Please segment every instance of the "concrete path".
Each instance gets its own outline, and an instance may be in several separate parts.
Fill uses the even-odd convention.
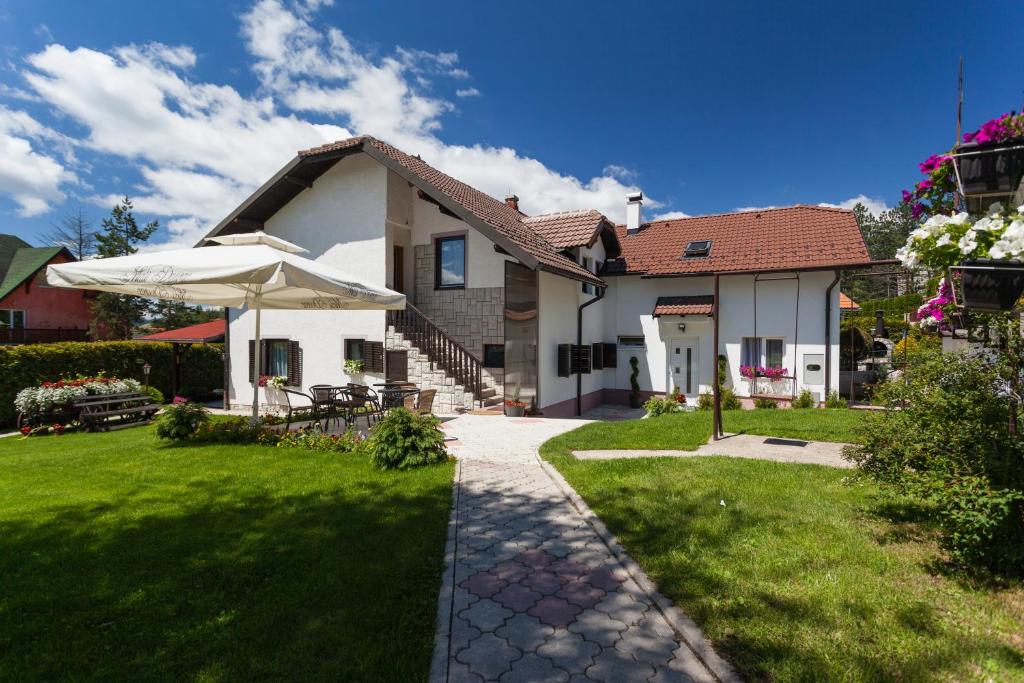
[[[853,464],[841,457],[842,449],[849,444],[829,442],[808,441],[741,434],[729,434],[719,441],[711,441],[691,451],[681,450],[586,450],[572,452],[576,457],[582,459],[605,459],[659,457],[690,457],[715,455],[766,460],[790,463],[816,464],[842,468],[852,468]]]
[[[696,681],[737,680],[735,674],[713,651],[696,626],[662,597],[560,475],[537,457],[537,448],[548,438],[582,425],[584,421],[476,416],[469,415],[444,423],[444,431],[459,438],[448,445],[459,461],[447,554],[447,567],[441,592],[431,681]]]

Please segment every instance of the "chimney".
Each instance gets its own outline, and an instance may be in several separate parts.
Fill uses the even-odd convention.
[[[505,204],[509,207],[515,210],[519,210],[519,197],[513,194],[509,194],[509,195],[505,197]]]
[[[627,235],[635,234],[639,231],[641,222],[641,210],[643,197],[642,192],[637,192],[627,195],[626,214],[626,229]]]

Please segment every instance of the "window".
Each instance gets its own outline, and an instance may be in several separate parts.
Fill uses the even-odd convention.
[[[435,242],[435,288],[439,289],[448,288],[464,288],[466,283],[465,276],[465,263],[466,239],[465,235],[454,236],[437,238]]]
[[[685,248],[684,255],[685,258],[703,257],[709,255],[712,242],[709,240],[698,240],[696,241],[690,241]]]
[[[783,367],[784,345],[782,339],[765,339],[765,367],[779,368]]]
[[[364,339],[345,339],[344,344],[344,360],[365,361]]]
[[[582,267],[589,272],[593,272],[593,258],[588,256],[584,256],[579,260]],[[594,294],[595,290],[595,286],[593,284],[584,282],[582,285],[582,291],[586,294]]]
[[[24,310],[16,309],[0,309],[0,326],[11,328],[24,328],[26,325],[26,314]]]
[[[644,348],[645,344],[645,338],[642,336],[618,336],[618,345],[624,347]]]
[[[504,359],[505,349],[504,344],[484,344],[483,349],[483,367],[493,369],[504,369]]]
[[[260,374],[270,376],[283,376],[287,378],[286,382],[287,386],[302,386],[302,352],[297,342],[284,339],[261,339]],[[254,340],[249,340],[249,381],[253,382],[255,369]]]
[[[780,338],[764,338],[744,337],[742,341],[741,358],[741,365],[770,367],[779,368],[783,366],[785,349],[784,340]]]

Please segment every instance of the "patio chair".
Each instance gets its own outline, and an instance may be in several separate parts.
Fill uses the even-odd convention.
[[[324,423],[323,429],[327,432],[331,420],[340,421],[340,417],[336,405],[336,397],[340,389],[330,385],[311,385],[310,392],[313,403],[319,414],[323,415]]]
[[[366,415],[368,428],[374,420],[379,420],[383,415],[383,411],[380,399],[377,393],[368,386],[349,383],[347,390],[353,404],[353,408],[352,415],[355,416],[355,408],[362,409],[358,414]]]
[[[436,394],[436,390],[430,389],[420,391],[415,411],[418,415],[432,414],[432,405]]]
[[[317,404],[314,400],[312,396],[303,392],[285,388],[282,389],[287,406],[286,424],[285,431],[288,431],[294,418],[301,414],[306,414],[309,420],[319,421],[323,417],[318,410]]]

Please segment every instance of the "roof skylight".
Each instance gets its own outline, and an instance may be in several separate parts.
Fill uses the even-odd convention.
[[[710,252],[712,241],[710,240],[699,240],[695,241],[690,241],[687,245],[684,252],[684,257],[688,258],[708,256]]]

